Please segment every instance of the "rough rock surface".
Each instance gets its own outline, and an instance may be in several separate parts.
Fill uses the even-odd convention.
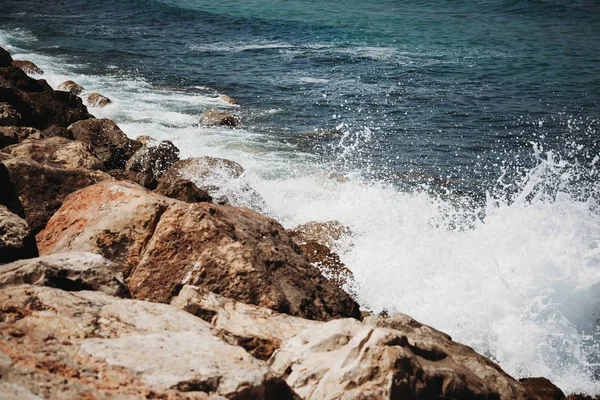
[[[564,394],[560,389],[547,379],[542,377],[537,377],[533,378],[528,378],[520,379],[519,381],[525,388],[529,392],[531,397],[540,400],[566,400],[566,396]]]
[[[4,103],[0,103],[0,126],[14,126],[19,125],[22,119],[21,115],[14,107],[7,103],[2,102]]]
[[[225,102],[233,105],[237,105],[239,104],[237,100],[227,95],[221,95],[220,94],[219,99]]]
[[[208,323],[183,311],[170,306],[112,297],[99,292],[67,292],[49,287],[18,286],[3,289],[3,294],[0,298],[0,308],[3,312],[0,324],[0,372],[3,384],[8,384],[47,399],[224,399],[291,399],[291,394],[286,384],[272,375],[267,365],[249,355],[241,347],[231,346],[212,334]]]
[[[78,95],[82,93],[84,89],[82,86],[71,80],[67,80],[59,85],[56,90],[69,92],[75,95]]]
[[[44,135],[42,136],[47,138],[54,137],[64,137],[64,138],[73,140],[74,138],[72,134],[67,128],[55,125],[52,125],[44,130],[42,134]]]
[[[112,103],[112,102],[109,98],[98,93],[94,92],[95,93],[90,93],[87,98],[88,103],[90,106],[97,107],[104,107]]]
[[[288,231],[290,235],[297,244],[301,245],[310,242],[316,242],[331,249],[335,246],[336,242],[349,235],[352,235],[350,229],[336,221],[318,222],[314,221],[303,224],[293,229]]]
[[[240,124],[239,118],[235,115],[223,111],[211,110],[205,110],[202,114],[200,118],[200,123],[204,125],[213,126],[223,126],[234,127]]]
[[[4,148],[4,147],[19,143],[28,138],[36,139],[40,139],[44,137],[43,133],[37,129],[29,127],[9,126],[0,126],[0,148]]]
[[[100,291],[112,296],[129,297],[129,291],[123,280],[119,266],[99,255],[91,253],[65,253],[50,255],[32,259],[22,260],[3,265],[0,269],[0,289],[25,284],[54,287],[69,291],[91,290]]]
[[[142,173],[147,177],[146,180],[150,182],[155,182],[175,163],[179,160],[180,150],[170,141],[162,141],[156,144],[148,145],[142,147],[134,153],[125,165],[125,170]]]
[[[12,65],[17,67],[24,71],[25,73],[32,74],[43,74],[43,72],[37,65],[30,61],[26,60],[14,60],[13,62],[12,60]]]
[[[528,399],[526,391],[518,382],[506,374],[497,366],[468,347],[451,341],[445,334],[410,320],[396,320],[392,323],[397,329],[370,326],[351,319],[332,321],[304,331],[287,341],[269,360],[272,369],[283,376],[292,389],[303,399],[459,399]]]
[[[186,285],[175,298],[171,301],[171,305],[185,310],[211,323],[215,331],[226,340],[231,343],[244,347],[248,352],[258,359],[267,360],[281,344],[307,328],[315,327],[323,323],[278,313],[270,309],[238,302],[194,286]]]
[[[358,306],[348,295],[324,278],[316,268],[308,263],[277,222],[247,209],[203,203],[188,204],[157,195],[134,184],[123,182],[105,182],[78,192],[69,197],[59,212],[55,214],[45,230],[37,236],[40,254],[73,251],[92,251],[121,264],[133,297],[155,301],[168,302],[184,284],[200,285],[209,290],[240,301],[311,319],[326,320],[336,317],[359,316]]]
[[[314,241],[310,241],[299,246],[303,253],[313,265],[314,265],[330,280],[336,283],[339,287],[347,290],[353,295],[353,290],[357,285],[353,274],[340,260],[339,256],[333,252],[326,246]]]
[[[116,123],[109,119],[90,119],[77,122],[69,127],[75,139],[82,142],[90,144],[96,157],[102,161],[108,170],[115,169],[124,169],[126,162],[142,145],[140,142],[129,139]]]
[[[0,205],[0,263],[4,263],[13,261],[17,259],[36,257],[38,253],[35,240],[25,220],[11,212],[9,209],[4,206]]]
[[[207,191],[200,189],[191,181],[186,179],[176,178],[177,179],[163,180],[161,182],[155,190],[155,192],[168,197],[189,203],[206,202],[212,202],[212,198]]]
[[[98,171],[80,169],[74,170],[69,170],[47,166],[26,158],[10,158],[0,162],[0,203],[6,206],[13,212],[25,218],[31,230],[35,234],[45,227],[48,220],[61,205],[66,196],[77,190],[104,180],[114,180],[108,174]]]
[[[149,177],[143,173],[131,171],[127,171],[122,169],[115,169],[108,171],[108,174],[117,180],[122,181],[128,181],[133,182],[139,185],[151,190],[155,189],[156,183],[155,179],[149,179]]]
[[[71,140],[61,137],[54,137],[38,140],[27,140],[21,143],[6,147],[1,151],[14,157],[29,158],[40,163],[51,167],[69,169],[75,169],[82,168],[96,170],[105,170],[103,163],[91,154],[91,145],[82,142]]]

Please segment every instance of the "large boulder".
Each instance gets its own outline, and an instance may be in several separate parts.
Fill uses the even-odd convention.
[[[71,251],[92,251],[121,264],[133,297],[167,303],[186,284],[197,285],[219,294],[244,302],[270,308],[277,311],[311,319],[326,320],[337,317],[359,316],[358,305],[344,292],[323,277],[318,270],[307,261],[277,222],[247,209],[203,203],[188,204],[152,193],[134,184],[123,182],[104,182],[73,194],[53,217],[45,230],[37,236],[40,255]]]
[[[81,169],[69,170],[61,168],[56,168],[39,163],[31,159],[14,157],[0,162],[0,203],[6,206],[13,212],[25,218],[31,230],[35,234],[44,228],[46,224],[55,211],[59,209],[66,196],[75,191],[98,182],[114,179],[107,174],[100,171]]]
[[[211,110],[205,110],[202,114],[200,118],[200,122],[202,125],[213,126],[218,126],[233,127],[238,126],[240,122],[237,116],[223,111]]]
[[[118,298],[91,291],[69,292],[53,288],[26,286],[4,288],[0,301],[0,309],[3,313],[0,325],[0,374],[4,385],[11,384],[9,388],[0,386],[0,397],[4,398],[8,390],[18,388],[46,399],[146,399],[150,398],[175,399],[218,399],[247,400],[292,399],[292,394],[285,383],[271,373],[265,363],[250,356],[240,347],[230,345],[214,335],[208,323],[186,312],[167,305]]]
[[[30,61],[26,60],[14,60],[13,62],[12,60],[12,65],[19,68],[25,72],[25,73],[32,74],[43,74],[43,72],[37,65]]]
[[[16,157],[29,158],[35,161],[48,166],[57,168],[72,169],[70,170],[81,168],[95,170],[105,170],[103,163],[91,154],[92,149],[89,144],[67,139],[62,137],[53,137],[37,140],[27,140],[19,144],[6,147],[1,151]]]
[[[167,197],[190,203],[205,202],[212,202],[212,198],[208,193],[208,192],[197,187],[192,181],[186,179],[176,178],[178,179],[162,180],[161,182],[155,190],[155,192]]]
[[[96,157],[102,161],[108,170],[115,169],[124,169],[126,162],[143,145],[139,142],[128,138],[115,122],[109,119],[90,119],[79,121],[70,126],[69,129],[76,140],[87,143],[91,146]]]
[[[420,324],[408,317],[403,317],[390,323],[370,321],[364,324],[352,319],[336,320],[307,329],[286,342],[269,360],[271,368],[286,379],[287,384],[303,399],[484,399],[528,399],[526,389],[496,365],[470,348],[450,340],[447,335]]]
[[[97,107],[104,107],[112,103],[112,102],[109,98],[98,93],[94,92],[95,93],[90,93],[87,98],[88,103],[90,106]]]
[[[33,92],[37,93],[40,92],[53,92],[51,86],[44,80],[37,80],[29,76],[20,68],[16,66],[11,66],[4,68],[0,68],[0,75],[16,88],[28,93]]]
[[[67,81],[61,83],[57,88],[58,89],[56,90],[69,92],[75,95],[78,95],[82,93],[84,89],[82,86],[71,80],[67,80]]]
[[[173,164],[179,160],[179,150],[172,142],[168,141],[162,141],[156,144],[146,145],[137,150],[127,162],[125,166],[125,170],[142,173],[146,176],[149,182],[154,182],[155,187],[158,180]]]
[[[10,262],[18,259],[36,257],[38,253],[34,237],[31,233],[26,221],[12,212],[4,206],[0,205],[0,263]]]
[[[7,103],[0,103],[0,126],[14,126],[19,125],[22,119],[21,115],[14,107]]]
[[[93,290],[100,291],[112,296],[129,297],[129,290],[123,281],[122,274],[117,265],[99,255],[91,253],[65,253],[18,261],[4,265],[0,269],[0,289],[25,284],[54,287],[69,291]]]

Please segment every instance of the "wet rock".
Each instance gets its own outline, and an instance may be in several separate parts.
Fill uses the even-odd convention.
[[[0,299],[0,307],[4,312],[0,327],[0,358],[7,361],[0,363],[0,372],[3,384],[11,384],[22,387],[46,399],[144,399],[151,398],[174,399],[246,399],[250,400],[291,399],[291,391],[280,378],[274,377],[265,363],[251,357],[240,347],[229,345],[214,335],[208,323],[179,309],[166,305],[119,298],[92,291],[70,292],[48,287],[20,286],[5,288]]]
[[[21,115],[14,107],[7,103],[0,103],[0,126],[15,126],[19,125],[22,119]]]
[[[534,398],[538,400],[566,400],[566,396],[564,394],[560,389],[547,379],[542,377],[536,377],[534,378],[528,378],[520,379],[519,381],[523,386],[530,394],[531,398]]]
[[[53,92],[52,88],[48,84],[45,80],[37,80],[29,76],[21,69],[15,66],[5,67],[0,69],[0,75],[13,86],[18,89],[28,93]]]
[[[171,180],[162,180],[161,182],[155,190],[155,192],[167,197],[182,201],[189,203],[206,202],[212,202],[212,198],[207,191],[198,188],[194,183],[189,180],[178,178]]]
[[[25,284],[54,287],[69,291],[93,290],[100,291],[112,296],[129,297],[129,290],[123,281],[122,274],[119,270],[119,266],[99,255],[90,253],[64,253],[23,260],[3,265],[0,271],[0,289]]]
[[[29,158],[37,162],[51,167],[68,169],[72,170],[82,168],[87,169],[104,171],[105,168],[102,162],[92,155],[92,149],[89,144],[67,139],[62,137],[54,137],[35,140],[27,140],[19,144],[11,145],[1,151],[14,157]]]
[[[140,172],[128,171],[120,169],[115,169],[108,171],[108,174],[117,180],[122,181],[127,181],[135,183],[148,189],[152,190],[156,189],[157,182],[151,177],[150,178],[146,175]]]
[[[179,160],[179,149],[173,145],[171,141],[162,141],[156,145],[144,146],[135,152],[127,162],[125,166],[125,170],[142,173],[146,176],[149,182],[158,180],[173,164]]]
[[[230,343],[244,347],[254,357],[265,361],[286,341],[306,329],[318,326],[323,322],[309,320],[275,312],[269,309],[241,303],[194,286],[186,285],[177,296],[171,301],[171,305],[189,312],[211,323],[215,331],[219,333],[222,338]]]
[[[237,116],[223,111],[211,110],[207,110],[202,113],[200,119],[200,123],[204,125],[213,126],[224,126],[233,127],[238,126],[240,122]]]
[[[79,95],[83,92],[84,88],[80,85],[71,80],[67,80],[59,85],[57,89],[56,90],[69,92],[75,95]]]
[[[28,97],[32,102],[34,106],[40,109],[39,115],[33,120],[31,125],[43,129],[55,125],[66,127],[78,121],[92,118],[87,109],[83,104],[80,98],[68,92],[54,91],[49,92],[35,93],[29,93]]]
[[[237,105],[239,104],[237,100],[227,95],[221,95],[220,94],[219,99],[225,102],[233,105]]]
[[[329,221],[325,222],[310,222],[299,226],[293,229],[287,231],[297,244],[302,245],[311,242],[316,242],[330,248],[334,247],[337,242],[347,236],[351,235],[351,230],[337,221]]]
[[[0,68],[5,67],[7,67],[11,65],[13,60],[9,53],[4,48],[0,47]]]
[[[112,101],[107,97],[95,92],[89,94],[87,100],[89,105],[95,107],[104,107],[112,103]]]
[[[348,291],[351,295],[355,295],[353,288],[357,288],[357,284],[352,273],[340,260],[339,256],[333,252],[326,246],[314,241],[310,241],[300,245],[299,246],[303,253],[313,265],[314,265],[322,272],[324,276],[338,285],[338,287],[342,288]]]
[[[34,235],[42,229],[55,211],[59,209],[66,196],[75,191],[98,182],[113,178],[103,172],[83,169],[71,170],[47,166],[30,159],[13,157],[0,163],[0,185],[6,194],[2,201],[11,211],[25,218]]]
[[[32,74],[43,74],[43,72],[37,65],[30,61],[26,60],[14,60],[13,62],[12,60],[12,65],[19,68],[25,72],[25,73]]]
[[[358,305],[345,293],[323,277],[315,267],[309,264],[277,222],[247,209],[203,203],[188,204],[154,194],[136,185],[123,182],[105,182],[80,191],[69,197],[59,212],[55,214],[45,230],[38,235],[38,245],[41,254],[71,251],[92,251],[121,264],[133,297],[168,303],[184,284],[199,285],[213,292],[244,302],[311,319],[324,320],[342,316],[359,317]]]
[[[401,322],[397,319],[393,324],[398,330],[364,324],[352,319],[333,320],[305,330],[286,342],[269,360],[272,370],[285,378],[288,384],[302,399],[363,399],[367,398],[386,399],[476,399],[527,399],[526,391],[518,382],[505,373],[497,366],[468,347],[451,341],[446,335],[407,319]]]
[[[144,145],[145,146],[151,146],[156,145],[157,142],[156,139],[146,135],[141,135],[143,136],[139,136],[135,139]]]
[[[3,205],[0,205],[0,264],[10,262],[18,259],[36,257],[38,252],[34,237],[31,233],[26,221],[13,213]],[[0,270],[4,270],[4,265]]]
[[[74,138],[72,134],[67,128],[55,125],[53,125],[48,128],[46,128],[43,132],[43,137],[49,138],[54,137],[62,137],[68,139],[74,140]]]
[[[141,143],[137,141],[129,139],[116,123],[109,119],[89,119],[74,123],[69,128],[75,139],[82,142],[87,143],[92,147],[94,155],[103,162],[105,166],[108,170],[115,169],[124,169],[127,161],[136,151],[142,147]]]

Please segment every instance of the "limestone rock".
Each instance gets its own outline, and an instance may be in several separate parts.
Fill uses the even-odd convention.
[[[244,302],[311,319],[324,320],[342,316],[359,317],[358,305],[345,293],[323,277],[318,270],[307,262],[278,223],[248,209],[203,203],[188,204],[157,195],[136,185],[123,182],[105,182],[73,194],[53,217],[45,230],[37,236],[40,254],[73,251],[92,251],[121,264],[133,297],[155,301],[168,302],[184,284],[200,285],[208,290]]]
[[[186,285],[175,298],[171,301],[171,305],[185,310],[211,323],[215,330],[221,334],[224,338],[232,343],[243,347],[256,358],[266,360],[286,341],[306,329],[317,326],[323,323],[278,313],[270,309],[241,303],[194,286]]]
[[[7,103],[0,103],[0,126],[14,126],[19,125],[22,119],[21,115],[14,107]]]
[[[272,370],[285,378],[288,384],[302,399],[405,399],[527,399],[526,391],[519,383],[505,373],[497,366],[467,347],[450,341],[447,336],[430,328],[424,329],[408,326],[406,330],[387,329],[364,325],[355,320],[343,319],[331,321],[314,328],[307,329],[286,342],[269,360]]]
[[[79,95],[83,92],[84,88],[80,85],[71,80],[67,80],[59,85],[57,89],[56,90],[69,92],[75,95]]]
[[[237,105],[239,104],[237,100],[227,95],[221,95],[220,94],[219,99],[225,102],[233,105]]]
[[[38,253],[35,240],[25,220],[11,212],[4,206],[0,205],[0,263],[10,262],[22,258],[27,258],[36,257]]]
[[[96,157],[102,161],[108,170],[115,169],[124,169],[126,162],[138,149],[142,147],[141,143],[134,140],[129,139],[121,129],[111,119],[90,119],[77,122],[69,127],[75,139],[82,142],[90,144]]]
[[[176,178],[177,179],[163,180],[161,182],[155,190],[155,192],[167,197],[190,203],[205,202],[212,202],[212,198],[207,191],[200,189],[191,181],[186,179]]]
[[[266,365],[247,354],[242,348],[227,344],[212,333],[209,324],[183,311],[167,305],[116,298],[96,291],[68,292],[48,287],[18,286],[3,289],[0,304],[3,315],[0,325],[0,367],[2,383],[16,385],[45,399],[140,399],[153,398],[176,399],[292,399],[288,386],[279,378],[274,377]]]
[[[204,125],[213,126],[223,126],[234,127],[240,124],[239,118],[235,115],[223,111],[211,110],[205,110],[202,114],[200,119],[200,123]]]
[[[112,101],[107,97],[95,92],[89,94],[87,100],[89,105],[95,107],[104,107],[112,103]]]
[[[28,140],[18,144],[6,147],[2,151],[15,157],[29,158],[35,161],[48,166],[56,168],[62,168],[71,170],[80,168],[96,170],[105,170],[103,163],[91,154],[91,147],[89,144],[67,139],[62,137],[53,137],[39,140]]]
[[[172,141],[162,141],[156,145],[144,146],[135,152],[127,162],[125,166],[125,170],[142,173],[147,176],[147,181],[157,181],[173,164],[179,160],[179,149],[173,145]]]
[[[43,74],[43,72],[37,65],[30,61],[26,60],[14,60],[13,62],[12,60],[12,65],[17,67],[24,71],[25,73],[32,74]]]
[[[59,209],[66,196],[75,191],[98,182],[113,179],[108,175],[100,171],[80,169],[72,170],[51,167],[26,158],[12,158],[0,162],[0,201],[13,212],[24,217],[34,235],[42,229],[55,211]]]
[[[25,284],[54,287],[69,291],[91,290],[100,291],[112,296],[129,297],[129,291],[123,280],[122,275],[117,265],[99,255],[90,253],[65,253],[50,255],[32,259],[16,261],[10,264],[3,265],[0,271],[0,289]]]

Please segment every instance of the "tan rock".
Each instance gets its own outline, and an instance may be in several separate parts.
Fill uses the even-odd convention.
[[[157,144],[158,142],[157,140],[151,137],[146,135],[141,135],[143,136],[139,136],[135,139],[144,145],[145,146],[153,146]]]
[[[7,147],[1,151],[15,157],[28,158],[45,165],[56,168],[62,168],[71,170],[80,168],[96,170],[105,170],[104,164],[91,153],[92,149],[90,145],[82,142],[71,140],[61,137],[54,137],[38,140],[29,140]]]
[[[88,94],[87,100],[89,105],[95,107],[104,107],[112,103],[112,100],[111,100],[107,97],[95,92]]]
[[[225,102],[233,105],[237,105],[239,104],[237,100],[227,95],[221,95],[220,94],[219,99]]]
[[[242,348],[230,345],[213,335],[209,324],[181,310],[165,305],[117,298],[98,292],[69,292],[47,287],[19,286],[4,289],[0,300],[0,309],[4,311],[0,326],[0,361],[0,372],[3,384],[13,384],[45,399],[139,399],[154,398],[177,399],[250,399],[291,399],[291,394],[284,382],[273,376],[265,364],[247,354]]]
[[[202,113],[200,119],[200,123],[204,125],[215,126],[224,126],[233,127],[238,126],[240,122],[237,116],[223,111],[211,110],[207,110]]]
[[[59,85],[57,89],[56,90],[69,92],[75,95],[79,95],[83,92],[84,88],[80,85],[71,80],[67,80]]]
[[[0,149],[11,145],[19,143],[28,138],[35,139],[39,139],[44,137],[43,133],[38,130],[34,128],[29,127],[7,126],[0,126]]]
[[[300,245],[310,242],[316,242],[329,248],[335,247],[336,242],[349,235],[351,235],[351,230],[337,221],[318,222],[308,222],[288,231],[296,243]]]
[[[185,179],[178,178],[173,180],[162,180],[155,190],[155,192],[167,197],[190,203],[205,202],[212,202],[212,198],[207,191],[198,188],[192,181]]]
[[[17,67],[24,71],[25,73],[32,74],[43,74],[43,72],[37,65],[30,61],[26,60],[12,60],[12,65]]]
[[[9,209],[0,204],[0,264],[13,261],[17,259],[35,257],[38,253],[34,238],[25,220],[11,212]]]

